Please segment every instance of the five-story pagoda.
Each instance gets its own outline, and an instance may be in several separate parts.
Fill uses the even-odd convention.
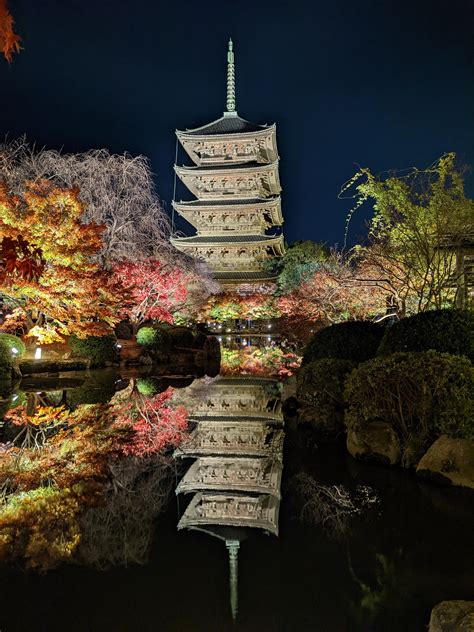
[[[197,234],[191,237],[174,237],[171,242],[180,250],[207,263],[218,281],[231,285],[272,282],[274,278],[265,268],[265,263],[269,258],[281,256],[284,252],[283,234],[267,234],[267,231],[282,224],[279,174],[275,124],[270,126],[253,124],[239,117],[236,110],[235,95],[235,73],[233,45],[230,39],[227,58],[227,107],[222,117],[199,128],[176,132],[178,140],[193,162],[193,166],[175,166],[176,174],[197,199],[190,201],[173,201],[173,208],[192,225],[196,228]]]

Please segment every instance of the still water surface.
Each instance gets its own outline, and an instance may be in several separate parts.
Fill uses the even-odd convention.
[[[442,599],[474,599],[473,528],[473,496],[466,492],[420,483],[411,473],[358,463],[345,454],[343,446],[314,446],[313,438],[286,428],[283,452],[277,438],[283,426],[277,381],[233,377],[168,383],[187,386],[176,390],[176,402],[184,404],[193,423],[208,425],[207,433],[179,451],[172,465],[173,474],[167,502],[159,501],[162,511],[153,523],[145,514],[138,493],[136,507],[128,508],[128,517],[110,522],[110,540],[122,549],[111,553],[111,561],[129,561],[127,566],[110,565],[105,571],[83,565],[66,565],[42,575],[13,568],[1,570],[0,632],[107,631],[219,632],[229,630],[281,632],[298,631],[344,632],[357,631],[417,631],[425,629],[431,608]],[[338,485],[358,503],[357,490],[363,490],[371,500],[341,523],[328,521],[325,526],[302,520],[302,501],[292,483],[303,472],[321,485]],[[94,373],[87,389],[69,387],[66,398],[82,402],[106,399],[128,382],[109,371]],[[197,458],[220,457],[206,469],[189,478],[188,493],[175,495],[174,490]],[[144,537],[137,525],[149,530],[151,544],[145,565],[132,564],[138,546],[134,539]],[[279,466],[262,476],[248,469],[248,459],[260,460],[261,471],[270,461],[283,464],[281,482]],[[105,552],[107,534],[101,533],[94,543]],[[256,502],[236,506],[234,498],[242,495]],[[198,494],[207,499],[190,512]],[[247,424],[246,433],[235,432],[235,424]],[[259,520],[267,521],[262,528],[252,528]],[[266,510],[258,514],[263,499]],[[216,495],[225,501],[216,504]]]

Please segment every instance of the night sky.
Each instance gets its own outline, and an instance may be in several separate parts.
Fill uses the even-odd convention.
[[[360,0],[304,1],[154,0],[9,0],[25,49],[10,66],[0,59],[1,110],[0,135],[14,137],[23,133],[39,144],[74,152],[102,146],[114,152],[143,153],[151,159],[158,192],[169,208],[173,190],[174,130],[199,126],[221,116],[225,106],[226,45],[230,35],[235,42],[237,82],[237,108],[239,115],[257,123],[277,123],[286,240],[311,239],[342,244],[349,202],[336,199],[341,184],[354,173],[357,163],[377,171],[430,164],[445,151],[455,151],[464,163],[474,165],[474,0]],[[363,232],[364,213],[353,223],[353,238]],[[470,194],[474,194],[474,173],[468,176]],[[183,151],[180,162],[187,162]]]

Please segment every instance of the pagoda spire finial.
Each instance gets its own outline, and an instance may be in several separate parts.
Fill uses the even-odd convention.
[[[227,91],[226,110],[226,114],[237,115],[236,109],[235,86],[235,67],[234,60],[233,43],[231,37],[228,42],[227,63]]]

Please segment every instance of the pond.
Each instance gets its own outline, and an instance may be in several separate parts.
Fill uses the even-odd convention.
[[[8,401],[76,406],[107,401],[117,392],[128,398],[131,386],[146,398],[172,388],[172,406],[186,408],[192,431],[171,455],[150,461],[143,468],[115,467],[116,487],[104,503],[88,509],[81,519],[82,537],[74,564],[63,564],[43,574],[25,570],[20,564],[1,569],[2,602],[0,626],[1,632],[32,631],[227,631],[418,631],[425,628],[432,606],[445,599],[472,599],[474,582],[472,494],[419,482],[410,472],[359,463],[348,457],[342,445],[316,445],[311,435],[284,426],[281,404],[281,384],[274,379],[244,375],[194,379],[184,375],[145,377],[133,372],[121,374],[115,370],[105,370],[67,376],[58,382],[25,381]]]

